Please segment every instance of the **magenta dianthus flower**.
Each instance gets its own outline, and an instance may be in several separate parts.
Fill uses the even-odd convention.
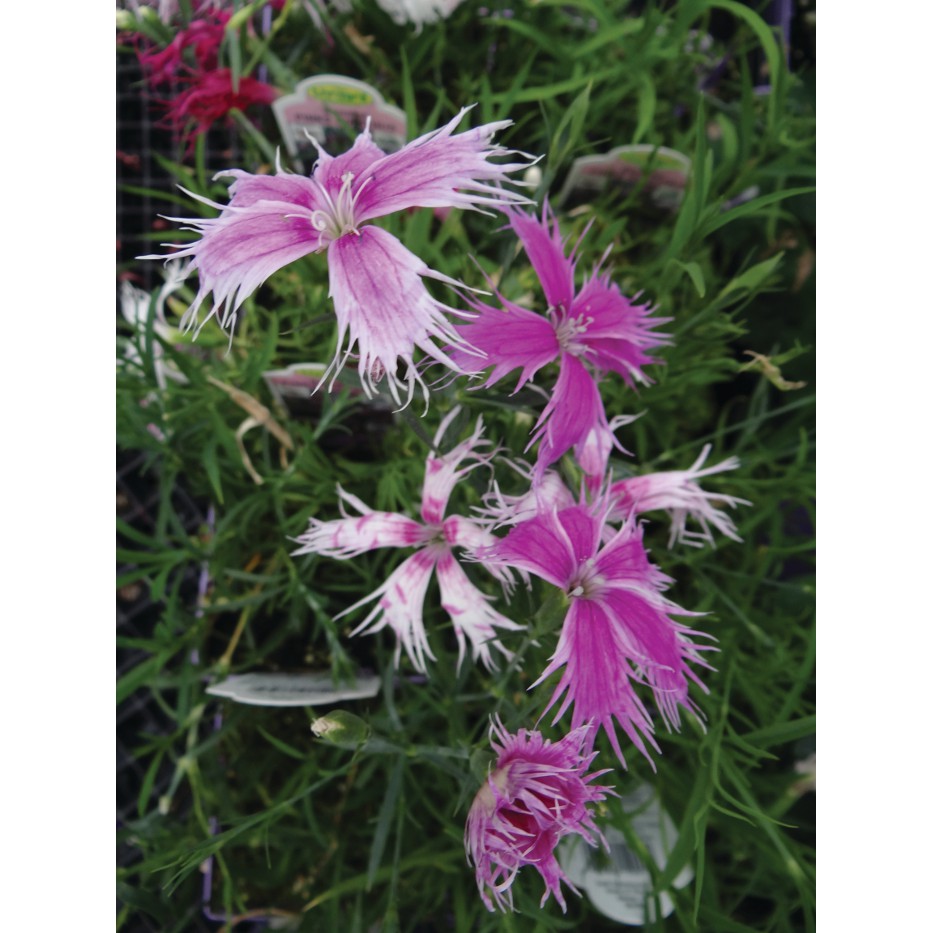
[[[597,486],[604,476],[612,447],[621,448],[613,431],[633,419],[627,415],[608,420],[597,383],[600,373],[614,370],[629,385],[651,382],[642,368],[657,361],[645,351],[669,343],[669,337],[652,329],[670,319],[649,317],[653,309],[648,304],[638,305],[622,294],[607,274],[600,274],[600,262],[578,291],[574,282],[577,246],[567,254],[556,219],[545,203],[541,219],[514,209],[508,212],[511,228],[520,239],[541,283],[548,306],[545,317],[514,303],[495,292],[502,307],[494,307],[474,299],[471,304],[479,316],[457,328],[462,339],[485,354],[485,359],[452,347],[451,356],[466,372],[479,373],[493,366],[484,386],[491,386],[514,369],[521,369],[516,392],[545,365],[558,360],[560,369],[553,393],[535,427],[529,446],[540,441],[534,482],[539,483],[546,469],[572,448],[583,470]]]
[[[479,893],[489,910],[513,907],[512,884],[522,866],[531,864],[545,880],[542,906],[552,892],[565,913],[566,904],[561,888],[561,880],[579,894],[558,863],[554,851],[559,841],[570,834],[579,835],[592,846],[605,841],[592,819],[591,805],[604,800],[610,788],[591,783],[610,769],[585,774],[597,753],[585,750],[587,726],[575,730],[553,744],[538,732],[521,729],[514,735],[509,734],[498,719],[490,727],[490,741],[499,758],[474,800],[466,822],[465,841],[468,857],[475,868]]]
[[[373,511],[360,500],[337,487],[342,500],[357,510],[360,515],[324,522],[311,518],[308,530],[296,539],[301,546],[294,554],[314,553],[337,559],[348,559],[380,547],[413,547],[419,550],[400,564],[381,587],[340,614],[345,615],[376,599],[376,606],[352,634],[374,633],[388,626],[397,635],[396,664],[403,646],[415,668],[425,673],[427,659],[436,660],[428,643],[423,620],[423,604],[432,574],[437,573],[442,605],[451,618],[459,649],[458,666],[463,661],[467,639],[471,642],[473,659],[480,658],[489,669],[497,667],[489,651],[493,647],[508,658],[510,654],[495,637],[497,629],[518,630],[522,628],[491,607],[488,597],[471,582],[453,554],[453,547],[471,551],[494,544],[495,538],[478,524],[460,515],[445,516],[448,500],[457,482],[477,467],[488,464],[493,453],[479,451],[490,442],[481,439],[483,421],[479,420],[472,436],[445,455],[427,457],[419,522],[401,514]],[[508,569],[490,565],[489,570],[506,588],[513,582]],[[434,441],[436,448],[458,409],[454,409],[441,423]]]
[[[223,212],[217,218],[184,220],[202,237],[168,258],[191,257],[200,275],[200,288],[184,322],[191,327],[204,300],[213,291],[213,304],[207,319],[217,314],[223,327],[232,330],[241,303],[273,272],[312,252],[327,251],[330,286],[338,327],[338,352],[327,373],[336,375],[356,348],[361,382],[370,396],[383,375],[394,400],[402,405],[399,390],[407,391],[406,405],[418,383],[427,398],[427,388],[413,361],[415,346],[430,358],[458,372],[458,367],[441,347],[448,344],[469,356],[472,351],[446,318],[445,313],[468,316],[432,298],[422,279],[431,278],[456,286],[461,284],[430,268],[386,231],[368,221],[412,207],[498,208],[526,200],[500,187],[510,172],[526,167],[523,162],[497,163],[489,159],[517,154],[489,143],[492,136],[512,121],[491,123],[453,135],[469,107],[443,127],[425,134],[389,156],[374,144],[367,127],[348,151],[334,158],[319,147],[319,157],[309,178],[278,169],[275,175],[253,175],[237,169],[219,173],[233,178],[230,203],[225,206],[191,195]],[[396,375],[400,361],[407,366],[403,380]]]
[[[750,505],[749,500],[703,490],[696,481],[703,477],[735,469],[740,465],[737,458],[731,457],[714,466],[703,467],[712,445],[705,445],[693,465],[687,470],[657,472],[628,478],[614,483],[609,487],[609,496],[614,505],[609,520],[656,510],[667,511],[671,517],[670,547],[677,541],[692,546],[715,545],[710,525],[732,540],[741,541],[732,518],[716,506],[721,504],[733,508],[739,505]],[[686,524],[688,517],[692,517],[701,527],[702,531],[687,531]]]
[[[478,556],[536,575],[565,591],[571,601],[555,653],[534,687],[563,667],[562,675],[545,713],[563,696],[555,722],[573,705],[571,725],[575,729],[587,722],[604,728],[621,763],[626,763],[615,730],[616,721],[639,751],[651,760],[645,741],[659,752],[650,713],[634,687],[646,683],[667,728],[679,729],[681,709],[701,715],[687,692],[690,680],[706,690],[689,663],[709,667],[699,653],[715,648],[693,643],[691,636],[710,637],[676,622],[671,616],[696,616],[661,595],[672,581],[649,561],[642,542],[643,528],[630,518],[615,534],[607,533],[608,505],[604,500],[593,509],[582,506],[546,511],[513,527],[505,538]]]

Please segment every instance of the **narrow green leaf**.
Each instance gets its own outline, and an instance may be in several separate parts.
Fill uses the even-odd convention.
[[[649,74],[644,71],[640,77],[638,90],[637,111],[637,123],[631,143],[638,143],[644,138],[654,121],[657,101],[655,86]]]
[[[387,788],[379,812],[368,866],[366,890],[371,890],[375,880],[381,862],[388,836],[389,828],[394,816],[401,789],[405,766],[405,760],[403,756],[397,756],[392,765],[392,769]]]

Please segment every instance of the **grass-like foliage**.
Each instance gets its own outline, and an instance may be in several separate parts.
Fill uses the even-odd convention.
[[[739,469],[707,478],[703,487],[751,502],[732,511],[741,543],[716,534],[716,548],[670,544],[665,516],[649,515],[645,539],[652,561],[676,581],[667,596],[704,617],[696,623],[716,639],[715,670],[701,672],[709,693],[690,691],[705,721],[687,716],[679,733],[658,729],[654,767],[628,745],[624,771],[601,733],[594,767],[616,769],[600,780],[624,795],[645,782],[655,791],[679,834],[667,861],[656,865],[614,797],[597,806],[596,822],[624,833],[650,869],[652,902],[666,892],[675,910],[646,929],[698,931],[814,930],[814,799],[798,766],[814,749],[814,287],[814,116],[812,76],[787,70],[781,36],[750,6],[727,0],[635,4],[602,0],[466,1],[445,19],[416,28],[398,24],[372,0],[356,0],[346,13],[323,7],[317,27],[301,4],[291,0],[260,30],[263,3],[241,4],[226,28],[220,64],[290,91],[301,78],[331,72],[367,81],[407,113],[410,138],[446,123],[461,107],[476,103],[463,126],[512,119],[497,143],[541,158],[539,185],[525,192],[540,206],[547,195],[572,243],[580,236],[578,278],[610,250],[606,266],[624,293],[654,304],[673,340],[647,372],[655,382],[634,392],[612,375],[599,384],[607,413],[645,414],[618,433],[631,456],[612,455],[613,478],[689,467],[706,443],[713,463],[735,455]],[[118,700],[154,703],[170,726],[162,734],[129,736],[142,775],[135,816],[118,831],[139,857],[119,872],[120,929],[194,930],[207,860],[211,859],[211,908],[232,930],[242,921],[272,915],[305,930],[610,930],[617,924],[568,890],[566,915],[552,899],[540,908],[541,878],[525,867],[512,887],[516,914],[488,913],[464,855],[464,821],[488,767],[489,718],[497,714],[509,730],[535,727],[558,679],[529,690],[553,653],[567,604],[539,579],[505,600],[477,565],[466,572],[523,631],[502,636],[514,657],[492,673],[467,658],[459,669],[453,628],[432,583],[425,602],[425,623],[436,659],[420,677],[403,652],[397,669],[392,631],[349,638],[368,610],[336,616],[381,585],[408,552],[386,547],[347,561],[293,553],[310,520],[338,518],[337,484],[375,509],[417,516],[425,461],[440,420],[458,404],[445,449],[466,437],[481,414],[488,438],[518,458],[547,396],[508,377],[487,390],[459,380],[433,390],[427,414],[418,401],[395,415],[361,406],[351,363],[334,394],[319,393],[316,413],[295,417],[278,408],[262,374],[294,364],[334,358],[336,332],[324,254],[297,260],[276,273],[245,303],[231,343],[212,320],[197,337],[120,324],[118,438],[124,452],[143,455],[143,477],[162,491],[151,525],[119,521],[120,586],[144,585],[162,612],[152,630],[117,642],[140,659],[119,681]],[[498,217],[453,209],[444,219],[425,208],[378,221],[433,269],[480,289],[490,276],[503,295],[545,311],[535,274]],[[366,724],[360,735],[339,743],[315,737],[309,724],[334,708],[263,708],[217,699],[205,691],[233,671],[329,671],[337,682],[368,670],[382,680],[378,696],[337,704]],[[558,199],[574,159],[633,143],[678,150],[692,163],[680,206],[659,205],[646,183],[658,154],[634,187],[562,202]],[[236,168],[269,173],[279,139],[271,114],[235,115],[245,153]],[[226,204],[226,184],[209,178],[200,144],[166,165],[188,191]],[[479,468],[456,487],[449,512],[469,516],[486,491],[491,471]],[[139,12],[121,24],[166,44],[176,27]],[[192,530],[178,510],[178,486],[212,513],[212,521]],[[165,302],[166,320],[175,327],[198,287],[194,276]],[[217,211],[179,194],[165,214],[212,217]],[[522,478],[497,464],[495,476],[505,494],[521,493]],[[550,714],[538,727],[555,741],[570,727]],[[559,466],[572,490],[582,477],[568,455]],[[465,307],[447,287],[430,283],[438,299]],[[160,232],[153,241],[183,242],[193,234]],[[202,570],[210,583],[198,597],[190,581]],[[672,882],[688,864],[694,879],[679,889]],[[547,391],[554,384],[556,367],[535,379]]]

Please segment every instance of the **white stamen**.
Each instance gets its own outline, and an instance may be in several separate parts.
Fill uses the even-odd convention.
[[[322,234],[333,240],[349,233],[359,235],[358,225],[355,216],[358,199],[368,183],[372,180],[372,176],[365,179],[355,192],[352,188],[354,177],[353,173],[347,172],[341,176],[342,185],[334,199],[322,184],[316,183],[326,206],[312,212],[310,220],[313,227]]]

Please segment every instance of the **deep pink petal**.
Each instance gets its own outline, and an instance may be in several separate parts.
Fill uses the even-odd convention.
[[[560,351],[553,325],[547,318],[519,306],[498,295],[503,308],[496,308],[475,300],[469,303],[478,316],[456,328],[464,341],[485,355],[481,356],[465,350],[451,349],[450,356],[465,373],[479,373],[492,366],[492,370],[483,386],[491,386],[514,369],[521,368],[516,393],[543,366],[557,359]]]
[[[558,721],[572,703],[572,729],[591,722],[605,730],[620,761],[626,763],[614,728],[617,723],[641,753],[650,759],[645,739],[656,751],[660,751],[653,735],[653,727],[647,710],[633,689],[632,682],[635,676],[624,640],[617,623],[599,602],[589,599],[574,599],[563,626],[556,652],[535,686],[564,666],[563,674],[544,712],[564,697],[554,721]]]
[[[660,592],[673,582],[649,561],[643,542],[643,526],[633,521],[626,521],[620,530],[603,547],[596,560],[596,571],[605,578],[614,582],[624,583],[635,582]],[[612,518],[614,513],[610,512],[608,517]]]
[[[700,711],[688,695],[689,682],[693,681],[706,693],[706,688],[688,664],[710,668],[699,652],[715,650],[712,645],[695,645],[690,636],[708,637],[675,621],[671,614],[694,615],[665,600],[657,602],[642,591],[611,587],[602,598],[621,627],[629,656],[653,691],[656,704],[667,728],[671,730],[680,729],[680,709],[699,717]]]
[[[416,382],[425,387],[413,363],[414,347],[420,348],[427,356],[456,371],[456,364],[434,343],[462,345],[461,340],[445,316],[444,311],[457,312],[432,298],[426,288],[421,276],[445,279],[411,253],[393,236],[380,228],[370,225],[361,228],[357,234],[347,234],[333,241],[328,250],[330,290],[339,327],[338,344],[339,349],[333,375],[340,371],[346,358],[340,359],[340,353],[356,352],[359,358],[359,372],[364,388],[374,395],[377,382],[385,375],[389,390],[396,402],[402,405],[399,389],[411,396]],[[401,362],[407,370],[402,380],[396,373]]]
[[[373,600],[378,600],[377,604],[366,618],[351,634],[373,634],[388,626],[394,631],[398,639],[396,650],[396,665],[403,647],[415,668],[422,673],[426,673],[426,658],[436,660],[428,644],[423,619],[423,606],[427,588],[436,562],[436,553],[428,549],[418,551],[403,562],[377,590],[340,614],[338,618]]]
[[[549,307],[569,309],[574,297],[574,275],[575,263],[572,252],[568,255],[565,241],[561,236],[556,218],[545,203],[540,221],[536,216],[517,210],[507,211],[512,229],[523,243],[527,256],[539,278]]]
[[[653,309],[648,304],[638,305],[622,294],[618,286],[610,281],[608,275],[600,275],[594,272],[574,299],[571,314],[585,324],[585,331],[580,339],[586,348],[585,357],[592,365],[601,370],[617,372],[631,387],[636,383],[648,384],[651,380],[642,372],[646,365],[658,362],[646,350],[671,344],[670,335],[655,332],[654,328],[668,322],[669,318],[650,318]]]
[[[576,357],[566,353],[561,356],[560,373],[551,397],[536,425],[529,447],[540,441],[535,473],[536,481],[540,481],[545,471],[571,448],[575,446],[578,462],[587,474],[601,478],[605,472],[611,448],[618,445],[611,431],[597,385],[593,377]]]
[[[449,207],[472,208],[484,205],[496,207],[503,204],[525,202],[525,198],[498,186],[509,178],[507,173],[528,167],[526,162],[503,163],[490,161],[490,157],[510,156],[517,153],[490,144],[493,134],[511,125],[511,121],[502,121],[481,126],[456,135],[452,135],[469,108],[462,110],[445,126],[421,136],[398,151],[370,164],[360,175],[360,192],[357,219],[363,221],[413,207]]]
[[[513,527],[505,538],[492,547],[480,550],[477,555],[481,560],[498,562],[536,575],[558,587],[565,588],[569,585],[577,569],[578,562],[575,557],[573,544],[556,513],[542,513]]]
[[[493,648],[507,657],[511,656],[496,636],[496,629],[519,630],[523,628],[492,608],[489,598],[471,583],[463,569],[452,555],[447,553],[438,560],[437,569],[442,605],[451,617],[459,649],[458,670],[465,656],[466,638],[471,642],[473,660],[479,658],[488,669],[496,669],[489,649]]]
[[[552,893],[565,912],[567,907],[561,890],[562,882],[579,895],[555,857],[555,849],[562,838],[579,834],[589,845],[608,847],[595,823],[592,805],[615,793],[609,788],[592,783],[607,771],[586,772],[596,754],[586,749],[588,727],[574,730],[554,744],[537,733],[521,729],[514,736],[506,732],[500,721],[494,721],[490,731],[493,749],[499,754],[496,763],[474,799],[467,820],[464,839],[468,858],[475,868],[478,890],[488,910],[513,908],[512,886],[521,867],[531,864],[546,882],[542,906]]]

